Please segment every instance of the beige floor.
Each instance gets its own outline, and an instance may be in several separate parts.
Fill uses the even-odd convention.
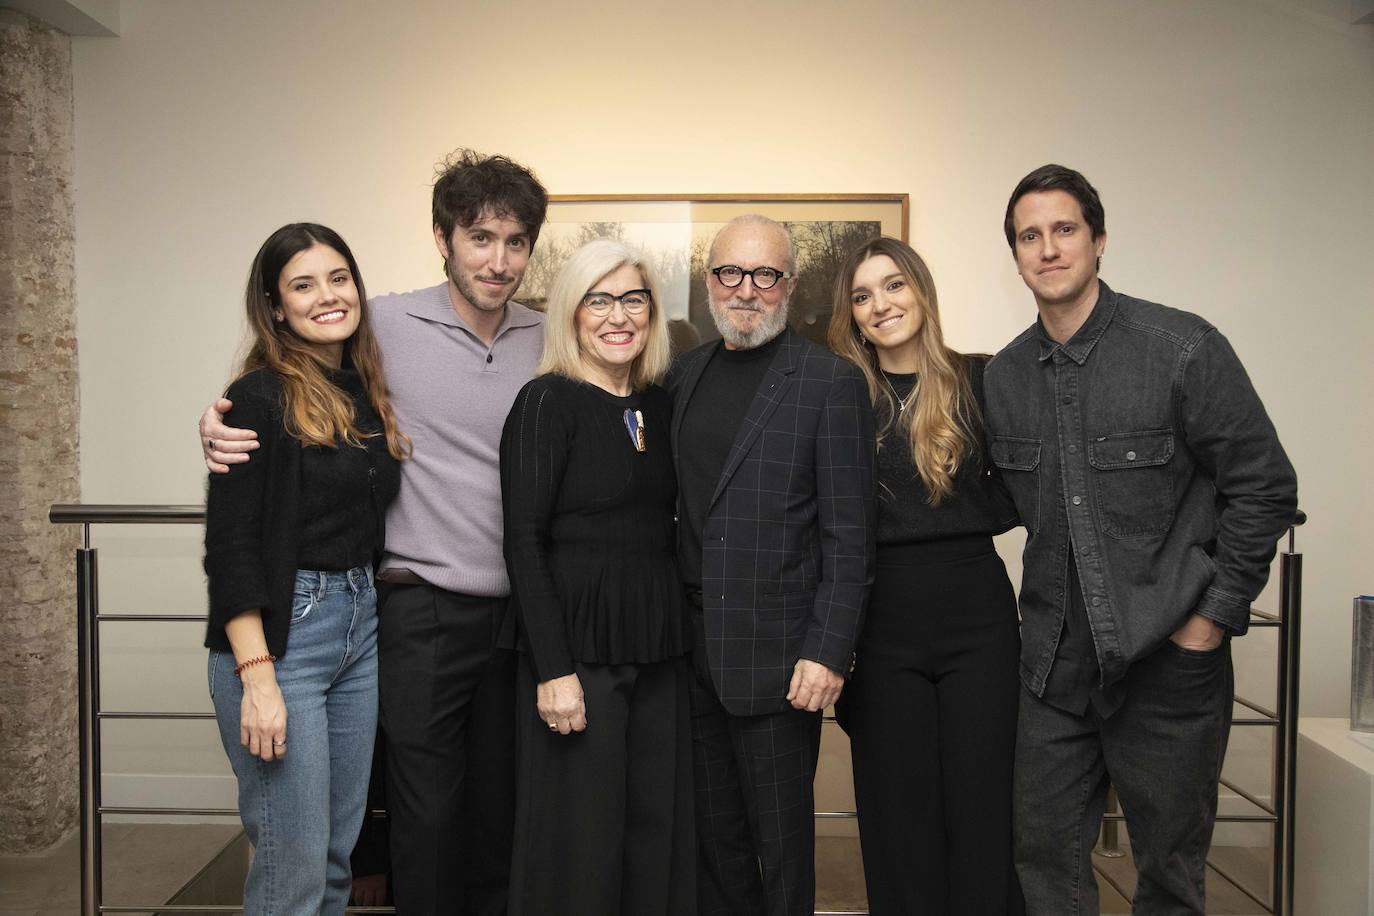
[[[817,837],[817,910],[826,913],[846,913],[863,912],[866,907],[861,858],[856,840],[837,837]],[[1134,891],[1135,875],[1128,847],[1123,858],[1111,859],[1095,856],[1098,873],[1102,914],[1129,914],[1128,895]],[[1265,900],[1268,881],[1269,850],[1265,848],[1216,847],[1210,859]],[[1220,916],[1258,916],[1269,913],[1213,870],[1208,871],[1208,913]]]
[[[239,825],[110,824],[105,827],[103,839],[104,904],[109,905],[143,905],[169,902],[242,835]],[[0,916],[74,916],[80,911],[80,888],[79,841],[75,834],[42,855],[19,857],[0,856]]]
[[[246,858],[246,845],[237,826],[227,825],[107,825],[105,832],[105,904],[110,905],[155,905],[176,898],[178,903],[234,903]],[[75,835],[42,856],[0,858],[0,916],[75,916],[79,911],[79,849]],[[817,911],[832,913],[863,913],[866,905],[858,840],[839,837],[817,838]],[[1130,854],[1120,859],[1097,858],[1103,914],[1128,914],[1126,898],[1135,886]],[[1225,847],[1213,850],[1213,861],[1263,897],[1268,875],[1268,850]],[[1267,912],[1213,871],[1209,871],[1209,913],[1221,916],[1254,916]],[[214,859],[226,866],[218,869],[205,867]]]

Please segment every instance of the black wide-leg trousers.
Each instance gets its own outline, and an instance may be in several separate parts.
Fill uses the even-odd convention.
[[[855,670],[839,701],[839,719],[850,736],[860,836],[870,909],[877,916],[1007,916],[1022,910],[1012,862],[1012,781],[1018,700],[1019,628],[1013,590],[990,538],[963,538],[880,552],[866,624],[859,643]]]
[[[587,729],[567,736],[549,729],[537,712],[535,674],[522,655],[518,685],[516,714],[519,768],[510,905],[511,916],[692,916],[696,913],[694,829],[686,661],[680,658],[644,664],[602,665],[574,662],[586,707]]]
[[[389,810],[394,898],[399,916],[497,916],[506,912],[514,809],[514,743],[515,652],[496,647],[508,599],[462,595],[427,585],[402,585],[379,582],[379,715],[387,741],[387,805]]]

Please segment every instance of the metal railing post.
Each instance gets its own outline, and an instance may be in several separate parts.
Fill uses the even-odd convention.
[[[1099,856],[1105,858],[1122,858],[1125,854],[1119,844],[1119,819],[1104,817],[1101,827],[1100,836],[1100,845],[1093,851]],[[1114,785],[1109,784],[1105,810],[1106,814],[1119,814],[1119,801]]]
[[[1278,688],[1280,722],[1275,751],[1275,790],[1274,808],[1279,817],[1276,827],[1272,902],[1276,916],[1291,916],[1294,902],[1293,883],[1296,800],[1296,757],[1299,726],[1298,694],[1300,683],[1302,555],[1295,550],[1295,532],[1290,527],[1287,551],[1281,555],[1280,584],[1282,609],[1281,654]],[[1297,524],[1305,520],[1300,514]]]
[[[100,749],[99,678],[97,551],[91,547],[90,523],[83,525],[83,546],[76,551],[77,620],[76,624],[78,693],[80,780],[80,880],[82,916],[100,916],[102,902]]]

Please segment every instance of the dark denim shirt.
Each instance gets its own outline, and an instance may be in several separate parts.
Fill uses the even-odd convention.
[[[1098,301],[1087,321],[1066,345],[1052,341],[1039,321],[995,356],[986,369],[987,426],[991,454],[1012,494],[1027,532],[1021,593],[1023,682],[1041,696],[1063,628],[1068,561],[1076,564],[1104,686],[1121,679],[1130,664],[1150,654],[1195,612],[1210,618],[1237,636],[1247,631],[1250,603],[1264,587],[1278,539],[1296,517],[1296,476],[1243,366],[1222,334],[1198,316],[1115,293],[1101,282]]]

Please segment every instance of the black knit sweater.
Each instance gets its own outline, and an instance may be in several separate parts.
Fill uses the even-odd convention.
[[[603,664],[649,663],[687,652],[685,601],[675,561],[674,512],[676,493],[670,438],[671,401],[659,386],[619,398],[595,386],[556,375],[544,375],[529,382],[518,395],[503,430],[500,461],[505,522],[505,551],[521,633],[520,642],[541,682],[573,672],[573,660]],[[636,450],[625,413],[642,417],[645,451]]]
[[[285,657],[296,569],[344,569],[374,561],[384,541],[383,514],[399,488],[399,464],[388,452],[384,435],[367,438],[363,449],[342,444],[333,449],[302,445],[284,429],[282,385],[275,373],[259,368],[233,381],[225,395],[234,403],[224,422],[231,427],[256,430],[260,446],[245,463],[231,465],[228,474],[209,474],[204,563],[209,589],[209,618],[205,646],[230,652],[225,624],[237,614],[256,608],[261,612],[268,651],[279,658]],[[329,372],[330,380],[352,397],[356,413],[355,425],[363,432],[379,431],[381,424],[354,370]]]

